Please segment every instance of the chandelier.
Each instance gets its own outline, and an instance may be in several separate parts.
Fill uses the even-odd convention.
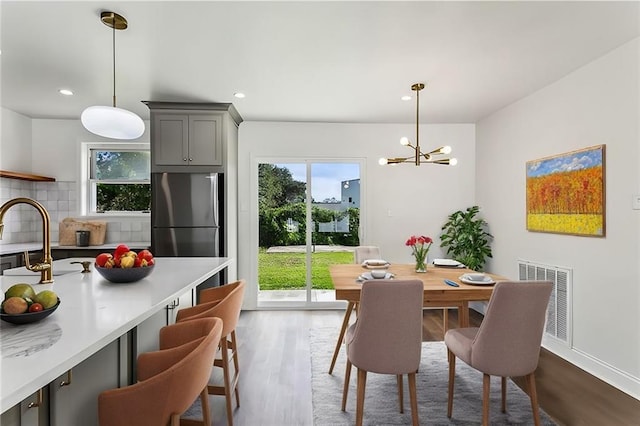
[[[128,26],[127,20],[122,16],[113,12],[105,11],[101,13],[101,22],[112,29],[113,65],[113,106],[91,106],[85,109],[81,115],[81,121],[84,127],[89,131],[97,135],[110,138],[126,140],[139,138],[144,132],[145,128],[143,120],[136,114],[128,110],[116,107],[116,96],[115,35],[115,30],[125,30]]]
[[[411,89],[416,92],[416,127],[415,146],[413,146],[407,137],[403,137],[399,140],[401,145],[410,147],[414,150],[414,154],[407,157],[381,158],[378,160],[380,165],[407,163],[413,163],[418,166],[424,163],[447,165],[457,165],[457,159],[453,158],[442,158],[441,155],[448,155],[452,151],[450,146],[443,146],[424,154],[421,150],[419,140],[419,93],[425,86],[422,82],[411,85]]]

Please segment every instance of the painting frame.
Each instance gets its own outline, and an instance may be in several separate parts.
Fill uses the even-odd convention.
[[[602,144],[526,162],[526,205],[525,218],[527,231],[604,238],[606,233],[606,145]]]

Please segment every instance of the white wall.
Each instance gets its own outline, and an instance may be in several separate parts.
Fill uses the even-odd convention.
[[[6,109],[2,109],[2,147],[0,165],[2,170],[27,172],[56,178],[56,182],[21,183],[12,179],[2,178],[0,199],[4,201],[19,196],[34,198],[46,207],[51,217],[51,236],[53,243],[58,240],[58,222],[67,217],[78,217],[80,213],[79,197],[80,183],[81,142],[113,142],[112,139],[98,137],[85,130],[79,120],[31,119]],[[150,216],[143,217],[101,216],[98,219],[108,221],[106,243],[133,242],[150,242]],[[28,213],[33,209],[27,208],[19,210],[12,209],[5,225],[4,243],[34,241],[40,238],[40,218]],[[145,121],[146,129],[144,134],[133,142],[149,142],[149,122]]]
[[[28,173],[32,172],[31,155],[32,157],[32,142],[31,119],[8,109],[1,108],[0,133],[0,170]]]
[[[257,165],[259,161],[293,159],[299,160],[338,159],[363,160],[365,165],[361,173],[362,184],[361,215],[364,237],[361,243],[380,246],[384,257],[389,261],[411,262],[410,252],[404,244],[409,235],[420,234],[432,236],[436,242],[430,252],[430,258],[441,257],[442,253],[438,245],[441,226],[451,212],[471,206],[474,200],[475,155],[474,124],[420,125],[421,145],[427,149],[449,144],[460,163],[454,167],[431,165],[416,166],[411,164],[384,167],[378,165],[378,158],[410,155],[412,150],[399,144],[400,137],[407,136],[413,139],[415,134],[415,124],[355,124],[243,122],[239,132],[239,236],[239,250],[238,276],[247,280],[248,287],[245,308],[253,308],[256,304],[258,231],[257,226]]]
[[[584,369],[640,399],[640,210],[632,210],[632,194],[640,194],[639,105],[639,39],[636,39],[528,97],[478,122],[476,137],[477,142],[476,195],[494,234],[493,259],[488,266],[491,271],[508,276],[517,277],[516,259],[520,258],[542,263],[573,268],[573,348],[569,349],[549,342],[544,345]],[[531,160],[606,143],[606,238],[595,238],[527,232],[525,218],[525,162]]]
[[[114,142],[113,139],[99,137],[85,130],[80,120],[42,119],[33,119],[32,124],[33,141],[32,146],[33,152],[32,165],[34,173],[54,177],[58,180],[80,182],[80,167],[81,143],[86,142]],[[149,131],[149,121],[145,121],[145,132],[140,138],[130,141],[149,143],[150,138]]]

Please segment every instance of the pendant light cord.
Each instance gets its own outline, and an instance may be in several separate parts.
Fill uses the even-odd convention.
[[[115,44],[115,40],[116,24],[115,15],[114,15],[112,23],[112,46],[113,68],[113,106],[115,109],[116,105],[116,57],[115,52],[116,48]]]
[[[420,165],[421,158],[420,160],[420,158],[421,154],[419,140],[419,107],[420,103],[419,98],[420,89],[419,87],[416,91],[416,150],[415,148],[416,154],[415,163],[416,165]]]

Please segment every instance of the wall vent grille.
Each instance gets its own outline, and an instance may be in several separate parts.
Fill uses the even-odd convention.
[[[549,336],[565,344],[566,346],[571,347],[572,343],[572,319],[571,312],[572,300],[571,296],[572,278],[572,269],[542,264],[526,260],[518,259],[519,280],[549,280],[554,284],[547,311],[547,317],[545,327],[545,336]]]

